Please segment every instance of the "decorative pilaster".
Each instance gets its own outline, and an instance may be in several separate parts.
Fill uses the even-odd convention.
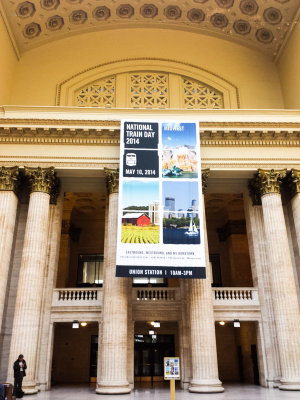
[[[257,178],[260,184],[260,189],[265,230],[268,254],[269,274],[271,289],[275,323],[278,342],[278,347],[281,370],[280,389],[285,390],[300,390],[300,314],[292,263],[280,192],[280,185],[282,180],[286,174],[286,170],[264,170],[258,169]]]
[[[203,207],[205,252],[206,252],[206,271],[207,269],[206,279],[192,279],[190,282],[190,309],[191,331],[192,376],[192,380],[189,389],[190,392],[205,393],[215,393],[224,391],[222,384],[218,377],[218,368],[216,342],[215,327],[215,323],[213,311],[213,303],[211,287],[211,279],[209,271],[209,256],[207,238],[206,223],[204,203],[204,193],[207,186],[207,181],[209,174],[209,170],[202,170]]]
[[[32,394],[37,392],[36,382],[37,370],[38,367],[37,362],[39,335],[41,319],[41,311],[43,291],[44,275],[47,262],[47,247],[50,194],[53,186],[54,178],[54,168],[49,168],[43,169],[39,167],[37,168],[25,168],[25,175],[29,180],[31,190],[24,242],[18,285],[10,351],[9,365],[12,365],[18,354],[23,354],[28,366],[27,375],[23,383],[23,389],[25,393]],[[9,368],[9,381],[11,381],[11,368]]]
[[[0,169],[0,332],[1,332],[7,284],[12,248],[15,226],[18,201],[17,197],[15,193],[18,177],[18,167],[9,167],[7,168],[2,166]]]
[[[104,269],[103,310],[103,320],[102,329],[101,348],[99,348],[100,360],[100,364],[99,379],[97,384],[96,393],[101,394],[122,394],[131,392],[127,378],[127,290],[128,282],[127,278],[120,278],[115,276],[116,272],[116,256],[117,234],[118,212],[118,183],[119,175],[118,170],[105,169],[106,179],[109,198],[109,206],[106,230],[105,242]]]

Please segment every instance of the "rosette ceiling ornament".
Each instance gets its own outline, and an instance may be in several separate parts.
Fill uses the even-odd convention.
[[[183,1],[175,0],[130,0],[126,1],[96,0],[2,0],[1,2],[11,31],[21,53],[50,41],[57,40],[73,34],[104,29],[119,29],[125,27],[158,27],[172,28],[220,37],[232,41],[257,49],[274,58],[278,55],[299,16],[300,5],[299,0],[190,0]]]

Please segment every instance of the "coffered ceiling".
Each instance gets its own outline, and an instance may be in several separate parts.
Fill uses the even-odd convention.
[[[19,51],[23,52],[36,46],[74,34],[105,29],[113,29],[125,27],[161,27],[185,30],[204,34],[217,36],[259,49],[272,57],[276,57],[284,45],[288,36],[298,19],[300,4],[300,0],[31,0],[27,1],[15,0],[1,0],[7,21]]]

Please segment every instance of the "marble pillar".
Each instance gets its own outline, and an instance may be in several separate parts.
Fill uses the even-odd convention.
[[[18,174],[18,167],[1,167],[0,170],[0,331],[1,333],[6,293],[12,249],[18,203],[18,199],[15,193]]]
[[[37,381],[38,363],[37,361],[43,292],[44,274],[47,263],[47,249],[48,229],[49,207],[50,194],[54,179],[54,168],[25,168],[25,176],[27,176],[31,187],[31,191],[26,226],[16,301],[11,343],[9,362],[10,367],[20,354],[23,354],[27,364],[26,376],[23,382],[23,389],[26,394],[32,394],[37,393]],[[12,368],[9,368],[9,381],[13,380],[10,372]]]
[[[206,279],[191,279],[190,284],[190,313],[191,335],[192,371],[192,380],[190,384],[189,391],[199,393],[216,393],[225,391],[218,377],[218,367],[216,343],[215,326],[213,307],[213,302],[211,284],[211,277],[209,271],[209,256],[207,238],[206,224],[204,202],[204,195],[203,197],[203,209],[206,261],[206,267],[207,273]],[[202,172],[202,182],[203,194],[206,187],[206,183],[209,172],[207,169]]]
[[[119,174],[118,170],[111,170],[105,169],[109,198],[109,210],[107,222],[107,235],[105,238],[105,256],[103,294],[103,318],[101,344],[99,360],[100,364],[99,381],[97,382],[96,393],[101,394],[122,394],[129,393],[131,389],[128,382],[127,374],[127,295],[128,279],[116,277],[116,255],[117,235],[118,213],[118,188]]]
[[[292,195],[291,204],[296,234],[296,236],[298,247],[298,251],[300,254],[300,170],[292,169],[291,171],[292,191]]]
[[[58,261],[60,245],[63,205],[63,197],[61,194],[58,198],[56,190],[50,197],[49,224],[49,228],[47,248],[47,265],[45,269],[44,280],[42,315],[40,335],[38,381],[40,391],[50,389],[51,381],[52,348],[51,343],[53,329],[50,329],[51,323],[51,310],[53,291],[55,285],[58,267]]]
[[[188,279],[180,279],[180,287],[181,311],[181,320],[179,323],[180,346],[181,368],[181,385],[182,389],[187,389],[190,385],[192,371],[191,364],[192,364],[191,357],[191,348],[190,344],[191,338],[190,331],[191,333],[190,324],[190,318],[189,295],[189,289],[190,285]]]
[[[279,388],[283,390],[300,390],[300,313],[289,245],[280,192],[280,188],[281,180],[286,176],[286,170],[267,170],[259,169],[257,176],[261,198],[268,254],[269,274],[272,295],[272,299],[278,344],[278,348],[281,370],[281,376]]]
[[[260,364],[260,382],[262,386],[273,387],[278,387],[280,375],[281,375],[274,315],[272,300],[272,294],[270,284],[269,272],[267,256],[267,248],[262,209],[260,199],[251,199],[245,194],[244,199],[244,203],[246,223],[252,274],[254,286],[258,288],[258,292],[261,310],[261,329],[263,333],[261,336],[262,342],[262,359],[259,359]]]

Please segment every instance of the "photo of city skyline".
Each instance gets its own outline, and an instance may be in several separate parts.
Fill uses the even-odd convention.
[[[169,181],[164,181],[162,187],[164,207],[164,211],[167,209],[176,213],[181,212],[187,213],[192,207],[194,212],[197,212],[199,207],[199,197],[198,182],[186,181],[175,182]]]
[[[163,200],[164,204],[163,227],[163,240],[164,244],[200,244],[199,209],[199,203],[198,182],[184,181],[177,182],[166,181],[163,184]]]

